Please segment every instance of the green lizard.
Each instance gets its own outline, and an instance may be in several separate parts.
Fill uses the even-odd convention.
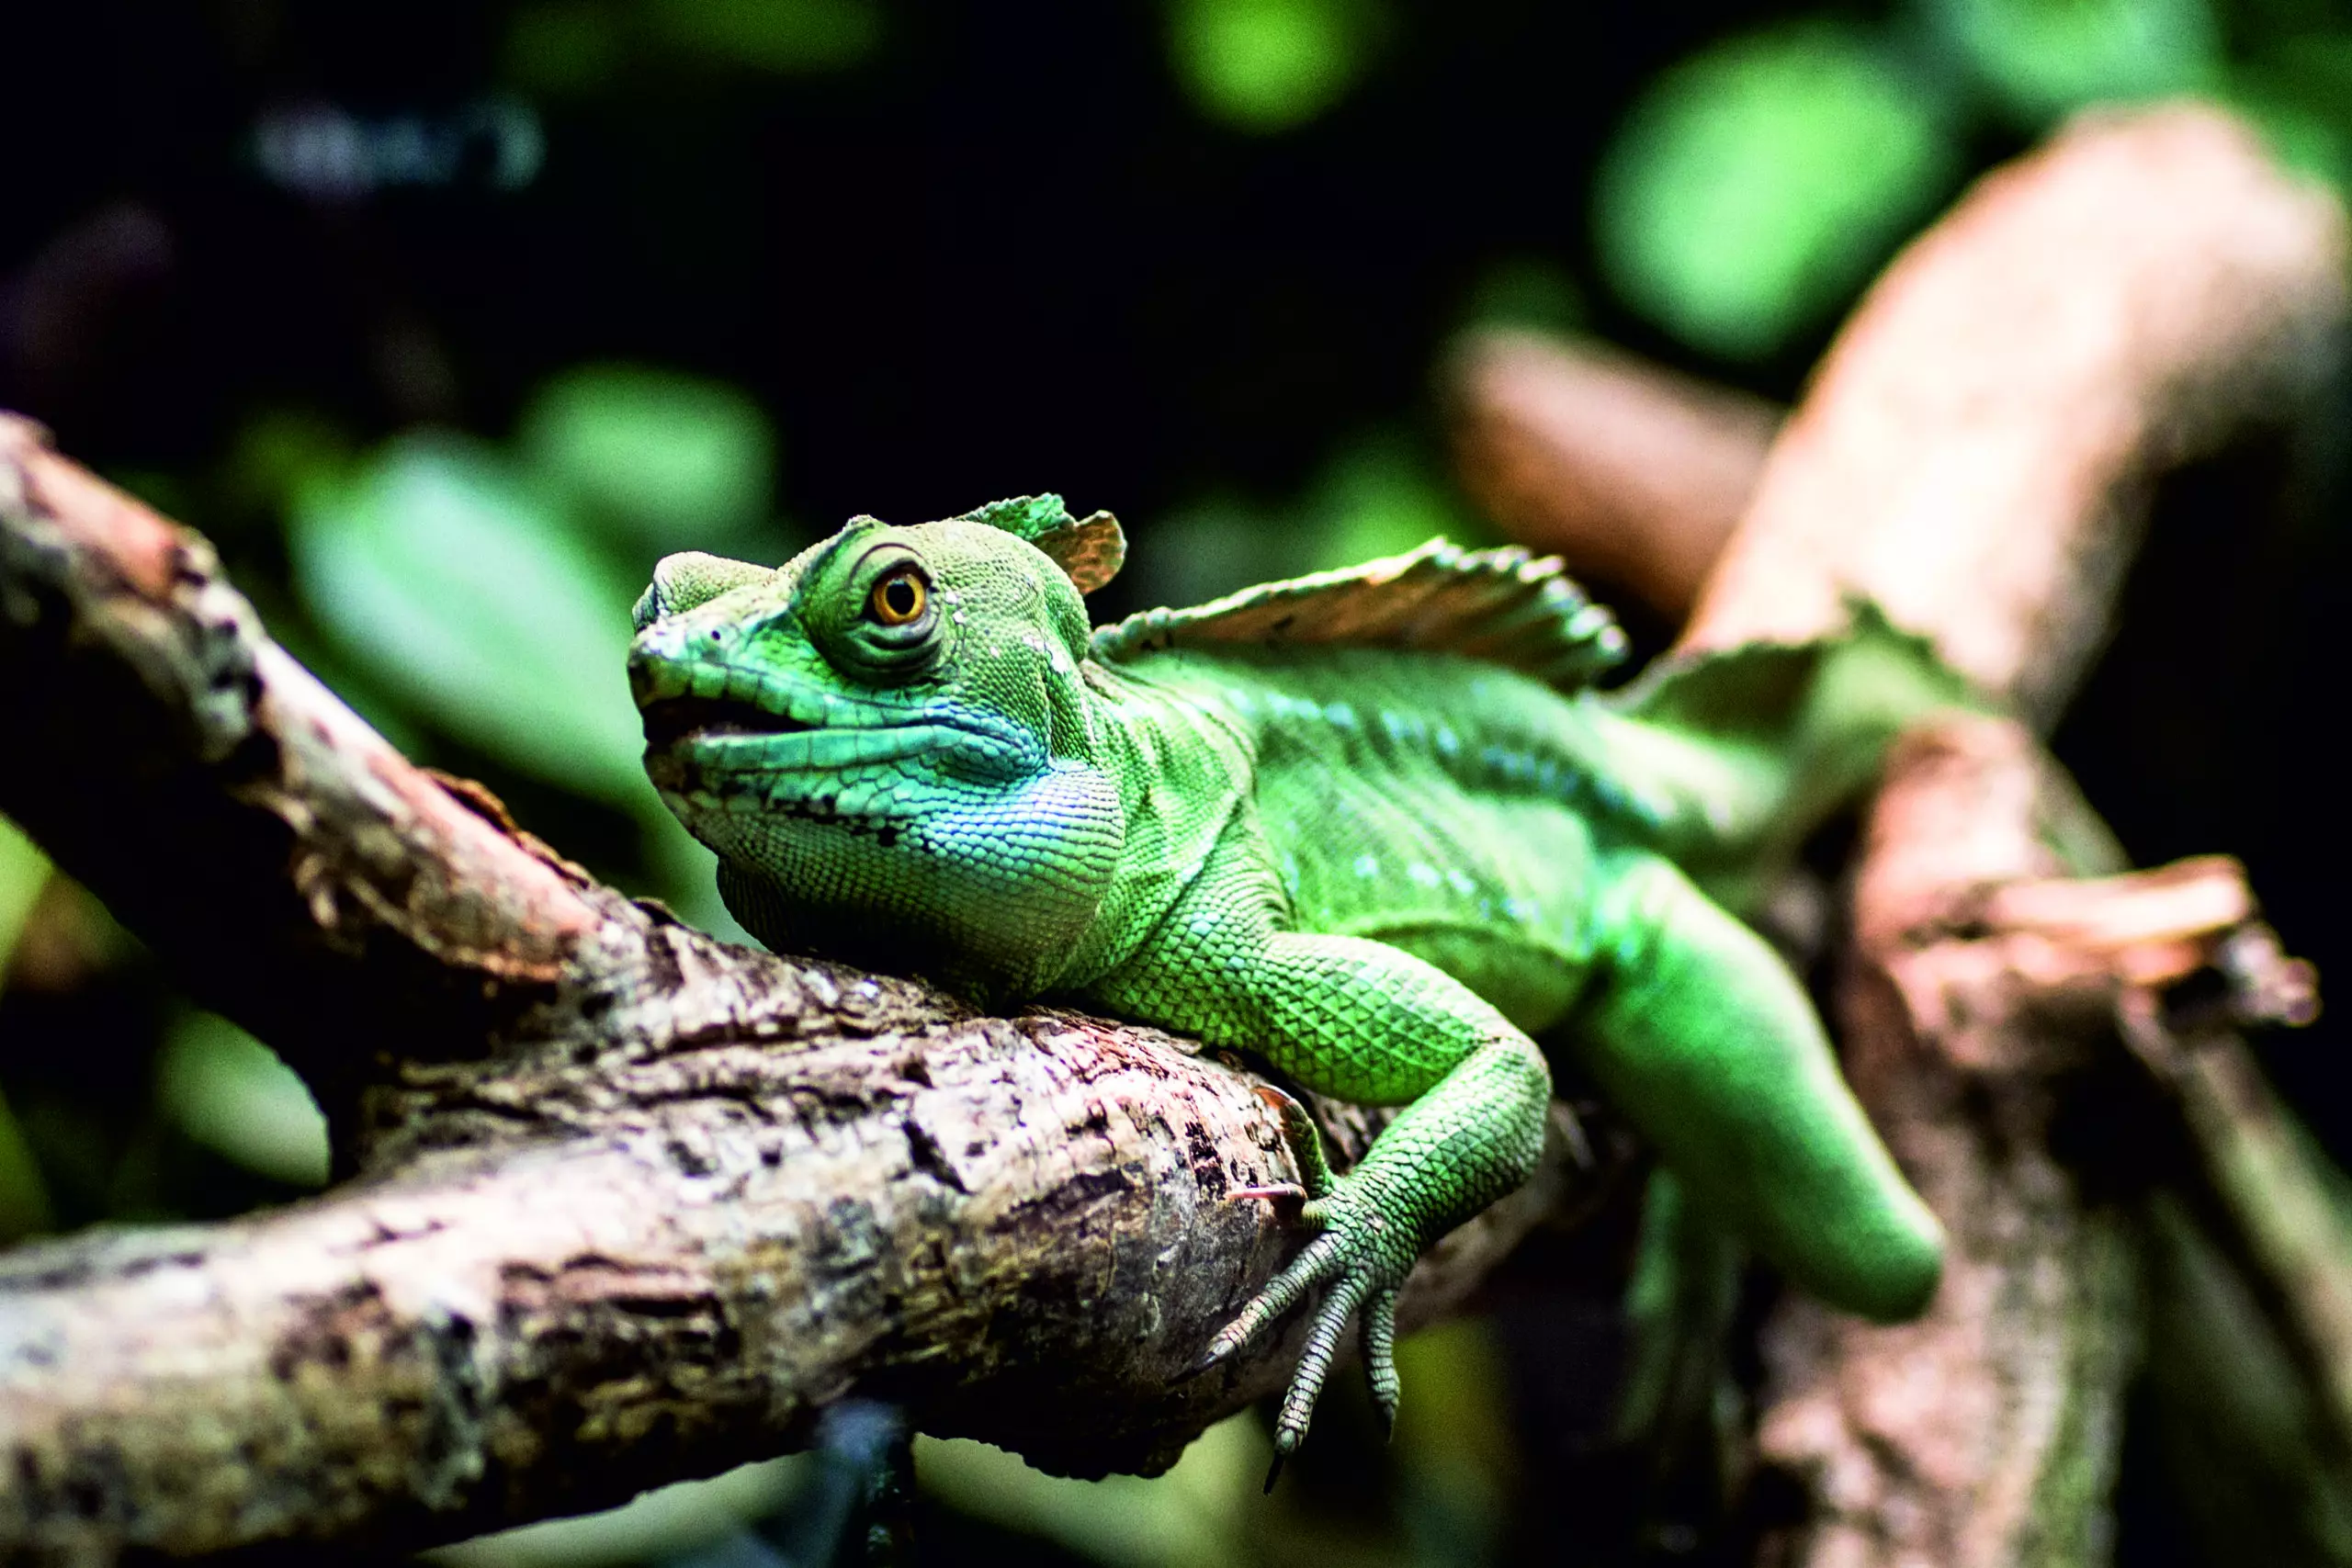
[[[1433,544],[1385,563],[1262,587],[1190,611],[1156,611],[1092,632],[1080,598],[1117,570],[1125,543],[1107,513],[1079,522],[1044,495],[908,528],[862,517],[777,570],[695,554],[665,558],[639,605],[629,670],[661,795],[720,859],[719,890],[745,927],[770,945],[917,973],[997,1002],[1048,994],[1253,1054],[1314,1091],[1405,1108],[1351,1172],[1333,1176],[1304,1116],[1286,1116],[1315,1238],[1210,1344],[1203,1366],[1229,1355],[1315,1290],[1328,1287],[1277,1425],[1277,1461],[1295,1450],[1351,1318],[1383,1417],[1395,1412],[1394,1306],[1399,1284],[1428,1243],[1525,1180],[1540,1157],[1551,1078],[1532,1034],[1558,1028],[1589,1072],[1654,1142],[1697,1201],[1823,1300],[1883,1319],[1916,1314],[1936,1288],[1942,1237],[1848,1092],[1810,1003],[1775,953],[1717,899],[1743,899],[1826,808],[1864,784],[1901,720],[1961,694],[1915,648],[1880,627],[1832,644],[1720,655],[1609,697],[1584,689],[1623,654],[1623,633],[1546,559]]]

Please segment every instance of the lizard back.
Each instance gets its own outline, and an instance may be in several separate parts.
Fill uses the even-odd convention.
[[[1461,654],[1361,648],[1232,646],[1130,651],[1120,671],[1166,697],[1216,713],[1238,733],[1250,758],[1251,802],[1273,872],[1297,930],[1374,938],[1416,953],[1469,985],[1523,1027],[1543,1028],[1568,1006],[1589,958],[1586,910],[1596,857],[1616,846],[1649,841],[1673,807],[1626,784],[1606,761],[1617,723],[1589,698],[1566,696],[1525,674]]]

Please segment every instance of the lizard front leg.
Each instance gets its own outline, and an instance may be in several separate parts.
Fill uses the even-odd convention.
[[[1540,1048],[1484,1000],[1429,964],[1378,942],[1281,930],[1279,895],[1242,846],[1223,849],[1140,953],[1088,991],[1119,1013],[1196,1035],[1208,1043],[1253,1051],[1308,1089],[1361,1103],[1409,1103],[1351,1173],[1324,1181],[1311,1168],[1303,1220],[1321,1233],[1214,1340],[1203,1366],[1229,1356],[1317,1287],[1329,1286],[1277,1424],[1275,1469],[1299,1445],[1349,1320],[1361,1312],[1366,1371],[1385,1419],[1393,1417],[1398,1385],[1392,1355],[1396,1293],[1425,1246],[1526,1180],[1541,1156],[1551,1079]]]

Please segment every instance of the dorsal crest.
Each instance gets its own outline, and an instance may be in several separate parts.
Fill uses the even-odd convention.
[[[1124,563],[1126,545],[1115,516],[1100,510],[1081,520],[1070,515],[1060,495],[1048,492],[992,502],[962,514],[956,520],[997,527],[1031,544],[1060,566],[1081,593],[1089,593],[1111,581]]]
[[[1145,611],[1094,632],[1093,655],[1115,661],[1165,648],[1256,646],[1360,647],[1451,652],[1476,657],[1521,671],[1564,691],[1580,690],[1624,659],[1625,634],[1605,608],[1591,602],[1557,557],[1536,557],[1520,547],[1466,551],[1440,537],[1409,552],[1352,567],[1251,587],[1195,607]]]

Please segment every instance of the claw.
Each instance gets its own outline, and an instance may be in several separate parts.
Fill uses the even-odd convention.
[[[1385,1441],[1392,1436],[1402,1387],[1394,1359],[1396,1292],[1388,1290],[1374,1293],[1363,1308],[1360,1323],[1361,1354],[1373,1403],[1381,1422]]]
[[[1396,1300],[1413,1254],[1394,1243],[1413,1241],[1409,1233],[1391,1226],[1350,1178],[1302,1205],[1298,1221],[1321,1232],[1250,1301],[1215,1337],[1193,1371],[1204,1371],[1245,1346],[1318,1288],[1329,1290],[1313,1312],[1306,1343],[1275,1424],[1275,1461],[1267,1483],[1270,1489],[1283,1462],[1301,1445],[1343,1337],[1361,1310],[1360,1335],[1374,1404],[1385,1427],[1393,1427],[1400,1390],[1394,1358]]]
[[[1344,1330],[1371,1287],[1361,1276],[1345,1276],[1339,1281],[1316,1313],[1306,1345],[1278,1417],[1276,1439],[1278,1452],[1295,1450],[1304,1438]]]
[[[1283,1183],[1268,1186],[1249,1187],[1231,1190],[1226,1195],[1228,1201],[1254,1199],[1266,1199],[1281,1203],[1292,1203],[1304,1204],[1310,1197],[1305,1188],[1296,1184]]]
[[[1271,1495],[1283,1468],[1288,1454],[1278,1447],[1270,1465],[1262,1488],[1263,1495]]]
[[[1261,1082],[1252,1089],[1259,1099],[1277,1112],[1283,1136],[1297,1165],[1305,1191],[1310,1200],[1320,1199],[1330,1193],[1336,1182],[1324,1153],[1320,1134],[1309,1113],[1298,1100],[1272,1086]]]
[[[1571,1107],[1563,1103],[1558,1107],[1563,1115],[1563,1130],[1571,1158],[1580,1171],[1590,1171],[1597,1168],[1598,1160],[1581,1120]]]
[[[1219,1336],[1209,1341],[1209,1348],[1193,1359],[1193,1365],[1183,1369],[1181,1378],[1198,1378],[1232,1353],[1232,1345],[1226,1345],[1226,1337]]]

